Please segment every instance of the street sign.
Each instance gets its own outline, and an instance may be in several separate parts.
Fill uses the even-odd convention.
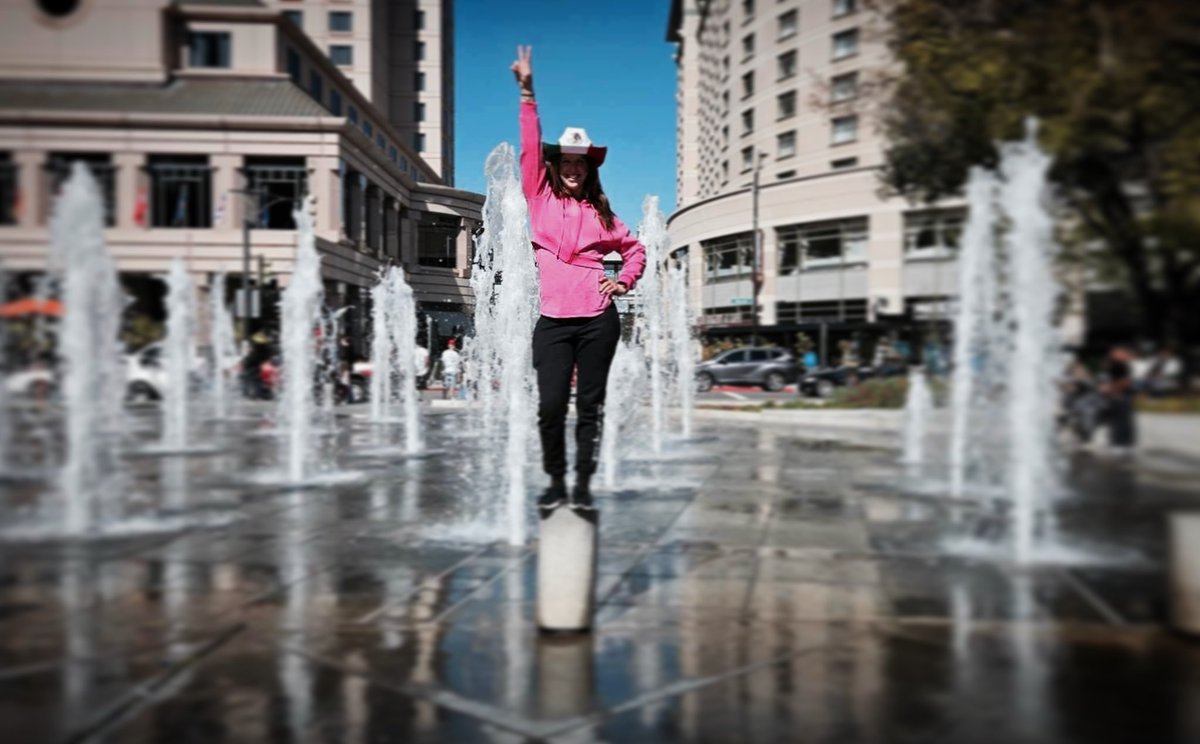
[[[730,300],[730,306],[749,306],[753,305],[753,299],[751,298],[738,297]]]

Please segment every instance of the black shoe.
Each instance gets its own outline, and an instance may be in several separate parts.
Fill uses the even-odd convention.
[[[567,503],[567,493],[564,487],[551,485],[540,497],[537,505],[540,519],[545,519],[549,517],[555,509]]]
[[[571,499],[570,508],[578,510],[595,510],[593,499],[589,489],[576,487],[573,491]]]

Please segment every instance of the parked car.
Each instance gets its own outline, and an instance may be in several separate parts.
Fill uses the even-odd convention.
[[[59,381],[56,373],[49,365],[39,365],[8,374],[3,381],[8,395],[16,397],[27,397],[37,400],[44,400],[54,395],[58,392]]]
[[[802,396],[828,398],[836,388],[856,384],[862,380],[879,377],[884,378],[907,374],[907,365],[895,362],[886,362],[878,367],[842,366],[813,371],[804,375],[800,381],[799,391]]]
[[[161,400],[169,386],[168,375],[165,365],[165,351],[162,342],[154,342],[125,355],[126,379],[126,401],[131,402],[147,402]],[[189,373],[189,390],[195,391],[203,387],[209,364],[199,350],[193,350]]]
[[[697,366],[695,377],[698,390],[702,392],[709,390],[716,384],[759,386],[768,391],[778,391],[801,378],[803,368],[789,351],[775,347],[745,347],[726,351],[709,360],[702,362]]]

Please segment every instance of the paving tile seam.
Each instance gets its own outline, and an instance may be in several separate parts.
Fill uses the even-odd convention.
[[[499,571],[458,601],[448,607],[432,619],[423,622],[424,625],[435,625],[442,622],[454,612],[476,597],[480,593],[492,586],[502,578],[522,568],[534,553],[531,549],[526,548],[516,564]]]
[[[680,696],[762,670],[793,661],[835,646],[831,643],[818,643],[758,662],[737,667],[720,674],[681,680],[594,713],[564,722],[551,722],[539,727],[541,738],[553,739],[587,726],[595,726],[610,718],[668,699]]]
[[[186,669],[196,664],[226,644],[246,628],[246,624],[240,622],[230,626],[161,673],[135,685],[119,698],[103,708],[79,729],[71,733],[63,740],[64,744],[73,744],[90,740],[117,728],[135,712],[145,705],[156,701],[160,692],[168,689],[170,681]]]
[[[515,734],[529,738],[540,738],[533,722],[520,716],[510,714],[501,708],[467,698],[452,692],[427,686],[397,683],[358,669],[349,668],[336,661],[314,653],[305,649],[281,643],[279,647],[286,652],[302,657],[313,663],[345,674],[363,679],[374,685],[405,697],[417,698]]]
[[[369,624],[394,607],[402,606],[418,594],[424,587],[418,586],[398,602],[390,605],[384,604],[356,620],[360,624]],[[436,581],[443,579],[449,574],[493,548],[495,544],[487,544],[475,552],[465,557],[431,578]]]
[[[663,537],[669,533],[694,503],[700,491],[698,489],[680,508],[673,518],[666,524],[656,539],[642,544],[642,548],[637,554],[629,569],[620,573],[620,577],[607,592],[603,599],[596,603],[596,611],[604,607],[615,593],[618,587],[627,580],[630,573],[652,550],[656,546],[660,544]]]
[[[1101,597],[1082,579],[1066,568],[1060,568],[1055,572],[1103,618],[1112,625],[1120,627],[1126,625],[1126,621],[1119,612]]]

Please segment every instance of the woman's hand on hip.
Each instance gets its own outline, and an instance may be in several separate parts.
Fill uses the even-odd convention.
[[[514,74],[517,83],[523,94],[533,96],[532,47],[517,45],[517,58],[512,64],[510,68]]]
[[[601,280],[599,286],[600,293],[604,296],[621,296],[627,294],[629,290],[627,286],[623,283],[606,277]]]

